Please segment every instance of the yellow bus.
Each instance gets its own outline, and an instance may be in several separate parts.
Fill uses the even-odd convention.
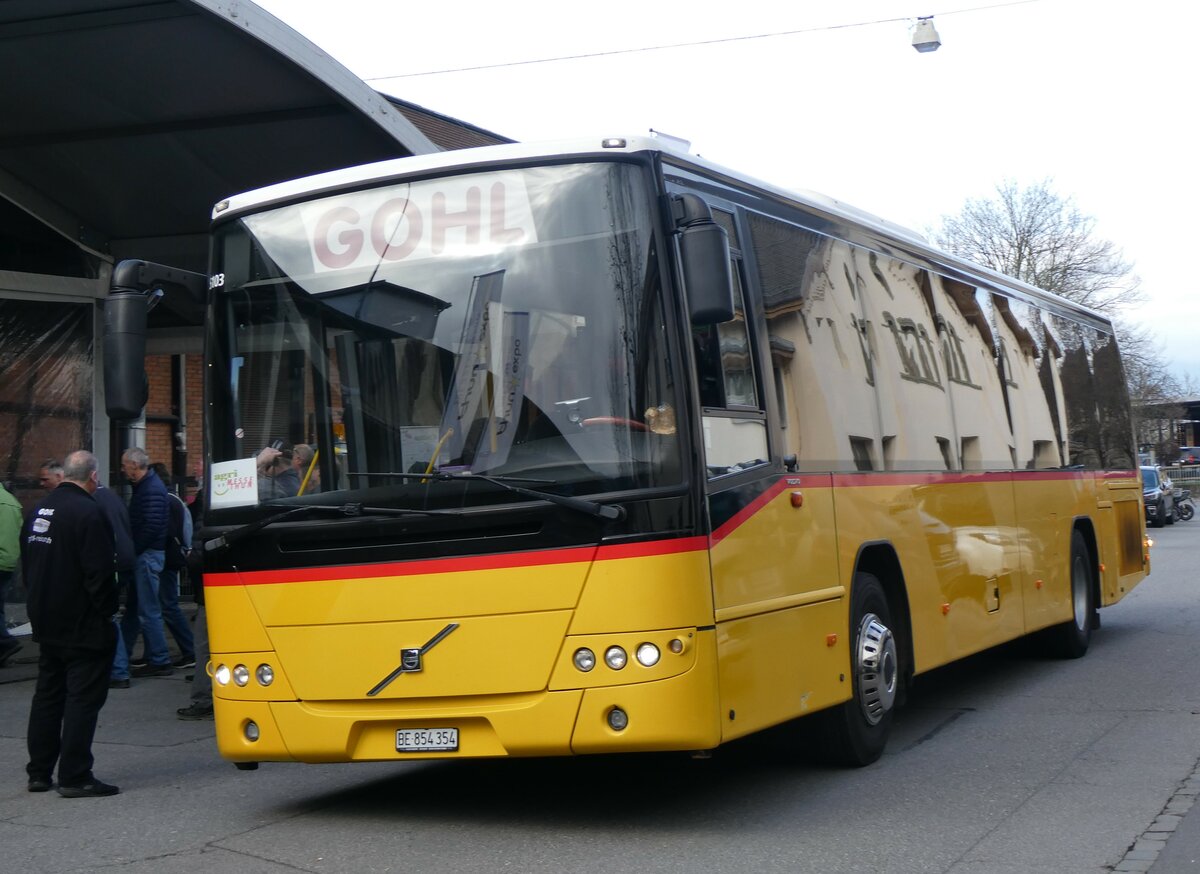
[[[894,713],[914,675],[1028,634],[1066,658],[1085,654],[1101,607],[1117,602],[1148,573],[1149,561],[1128,398],[1111,323],[1098,313],[937,250],[918,235],[820,195],[785,191],[712,164],[652,136],[490,147],[382,162],[269,187],[217,204],[207,301],[205,582],[219,752],[244,768],[262,761],[341,762],[709,749],[793,719],[816,720],[833,759],[862,766],[882,755]]]

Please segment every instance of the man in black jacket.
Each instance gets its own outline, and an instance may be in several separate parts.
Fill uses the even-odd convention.
[[[29,514],[22,532],[21,555],[33,639],[40,644],[39,671],[28,724],[28,790],[37,793],[53,788],[52,774],[58,764],[58,793],[65,797],[92,797],[118,794],[118,788],[94,778],[91,748],[98,714],[106,699],[117,635],[112,618],[117,609],[114,536],[105,517],[92,497],[98,485],[96,457],[83,449],[69,455],[64,466],[64,480]]]

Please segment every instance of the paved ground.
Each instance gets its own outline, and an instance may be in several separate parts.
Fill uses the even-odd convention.
[[[267,766],[255,773],[238,772],[216,754],[212,723],[179,721],[174,710],[189,703],[184,670],[169,678],[135,680],[129,690],[113,690],[101,715],[95,751],[97,777],[123,787],[118,798],[67,800],[52,792],[34,796],[25,791],[24,726],[36,671],[36,646],[25,637],[25,646],[0,673],[0,871],[40,872],[121,870],[125,874],[284,872],[327,870],[350,872],[349,859],[305,858],[315,844],[344,857],[348,844],[362,839],[362,870],[436,870],[436,864],[416,865],[416,856],[396,857],[396,867],[371,867],[370,842],[390,833],[392,841],[402,840],[405,828],[420,828],[426,823],[415,803],[445,804],[455,825],[435,833],[445,840],[468,829],[456,814],[484,775],[512,775],[502,765],[473,769],[449,792],[454,803],[441,799],[443,781],[456,779],[444,769],[421,772],[412,764],[366,771],[362,766]],[[1157,817],[1111,870],[1168,874],[1200,870],[1200,772],[1183,778]],[[389,825],[401,831],[379,831],[378,810],[390,802],[400,804],[405,818]],[[358,837],[349,841],[342,831],[314,841],[313,829],[340,828]],[[488,822],[496,814],[472,807],[467,822]],[[415,785],[419,791],[397,803],[392,796]],[[856,779],[853,772],[832,777],[842,784]],[[331,808],[325,818],[310,817],[313,809]],[[406,771],[406,781],[391,782],[392,773]],[[535,767],[525,762],[519,772],[526,775]],[[1001,870],[977,865],[970,869],[981,872]],[[626,804],[624,790],[612,802]],[[445,845],[441,850],[451,858],[456,851]],[[817,792],[819,780],[811,780],[809,788]],[[1132,760],[1145,751],[1129,750]]]

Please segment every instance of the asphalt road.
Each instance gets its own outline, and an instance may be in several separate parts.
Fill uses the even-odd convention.
[[[1048,661],[1021,647],[1006,647],[921,679],[880,763],[861,770],[830,769],[788,755],[786,742],[733,745],[700,762],[681,756],[322,766],[265,764],[256,772],[239,772],[216,756],[210,723],[178,722],[174,709],[187,703],[183,677],[144,680],[112,693],[102,715],[95,748],[97,776],[122,787],[116,798],[74,799],[25,792],[24,730],[35,666],[22,661],[0,672],[0,872],[115,871],[125,874],[438,871],[625,871],[950,872],[954,874],[1200,870],[1200,805],[1189,815],[1200,784],[1200,706],[1196,638],[1200,625],[1200,517],[1152,533],[1154,574],[1121,604],[1102,612],[1103,625],[1085,659]]]

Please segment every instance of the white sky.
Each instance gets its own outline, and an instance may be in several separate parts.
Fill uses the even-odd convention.
[[[981,8],[1008,0],[840,0],[834,2],[615,0],[585,5],[557,0],[460,0],[454,3],[406,4],[366,0],[256,0],[379,90],[518,140],[533,141],[585,135],[642,134],[651,128],[687,139],[706,158],[785,187],[815,190],[920,231],[973,197],[990,196],[1006,177],[1025,185],[1049,178],[1055,190],[1097,220],[1097,235],[1114,242],[1133,264],[1151,301],[1131,317],[1154,331],[1176,376],[1200,378],[1200,282],[1196,281],[1193,226],[1200,197],[1196,131],[1200,5],[1190,0],[1041,0],[1000,8]],[[810,32],[693,47],[473,71],[382,80],[377,77],[786,31]],[[943,47],[923,55],[910,47],[912,19],[933,13]],[[848,29],[840,25],[905,18]]]

